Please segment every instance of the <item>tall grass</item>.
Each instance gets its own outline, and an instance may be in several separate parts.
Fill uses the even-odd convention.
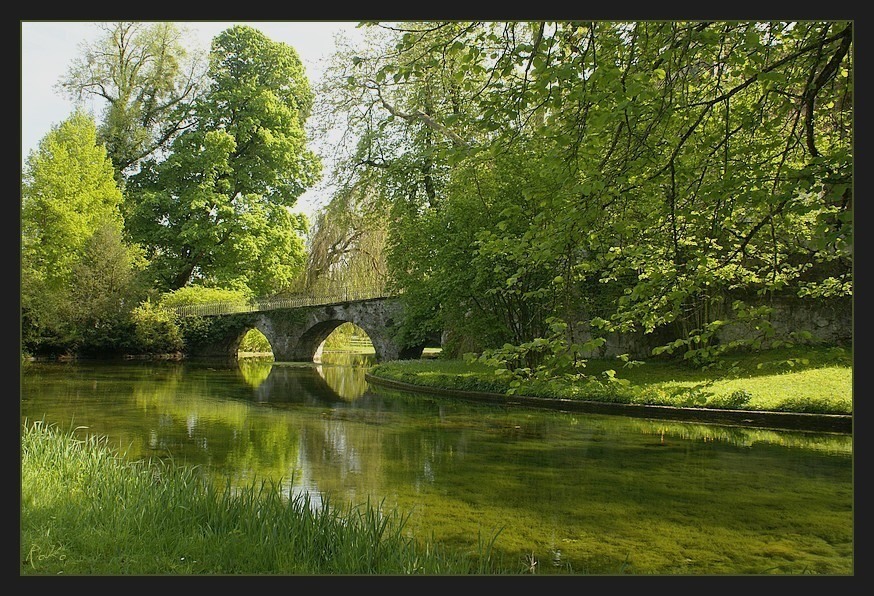
[[[481,539],[467,551],[449,550],[436,543],[422,542],[404,533],[409,516],[368,502],[358,505],[336,506],[325,497],[317,507],[306,494],[287,499],[278,486],[266,482],[232,490],[229,485],[219,489],[198,475],[197,470],[154,461],[127,461],[101,437],[90,435],[78,439],[79,428],[65,432],[39,421],[24,425],[21,440],[21,480],[20,575],[167,575],[372,574],[391,575],[424,574],[459,575],[513,573],[493,559],[492,543]]]

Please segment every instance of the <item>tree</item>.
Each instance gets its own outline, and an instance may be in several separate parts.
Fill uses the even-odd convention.
[[[304,127],[312,106],[312,94],[301,63],[293,47],[272,41],[251,27],[234,26],[213,39],[210,61],[210,85],[194,105],[194,124],[175,138],[165,160],[146,159],[140,172],[130,179],[128,233],[146,248],[159,290],[176,290],[192,283],[249,289],[257,295],[272,294],[287,286],[303,267],[305,257],[302,237],[307,224],[304,217],[290,212],[298,197],[319,178],[321,164],[307,147]]]
[[[380,179],[379,194],[393,205],[389,270],[421,315],[436,324],[480,321],[502,312],[501,331],[485,339],[494,346],[508,336],[533,366],[538,358],[531,341],[552,338],[554,329],[565,329],[561,342],[575,355],[591,335],[609,331],[639,331],[655,338],[664,331],[684,354],[707,361],[718,331],[729,319],[744,319],[745,300],[765,301],[772,295],[849,297],[852,293],[852,23],[837,21],[782,22],[446,22],[383,26],[391,41],[352,55],[335,87],[349,105],[357,105],[358,151],[345,160],[354,177]],[[545,355],[556,345],[552,340],[539,342]]]
[[[330,214],[329,221],[319,222],[311,256],[334,253],[320,248],[344,247],[343,255],[349,263],[372,262],[360,249],[358,238],[379,241],[380,247],[370,243],[367,252],[391,259],[393,250],[398,257],[395,263],[385,265],[392,270],[388,280],[391,285],[406,292],[407,312],[402,337],[396,338],[403,343],[418,344],[443,330],[436,306],[441,290],[423,281],[436,279],[427,274],[434,261],[425,218],[436,208],[446,179],[447,163],[441,163],[439,140],[448,129],[435,125],[420,108],[430,102],[443,106],[443,75],[440,69],[429,68],[416,70],[417,54],[396,51],[397,40],[390,30],[373,27],[365,31],[365,43],[359,47],[341,43],[327,73],[328,84],[320,90],[318,115],[326,128],[341,126],[344,134],[336,147],[337,165],[334,176],[338,188],[325,215]],[[353,212],[367,215],[356,219],[353,226],[340,222],[351,199],[355,204]],[[437,243],[453,243],[453,236],[441,235]],[[422,281],[419,285],[407,283],[414,275]],[[452,25],[443,28],[449,36]],[[422,302],[414,298],[418,293],[423,296]],[[331,242],[320,242],[330,235]],[[401,237],[402,229],[410,232]],[[395,74],[388,68],[398,68]]]
[[[104,100],[106,104],[98,130],[98,140],[105,144],[120,181],[143,159],[166,147],[174,136],[189,125],[190,111],[204,80],[205,60],[198,52],[190,52],[184,44],[186,30],[171,22],[146,23],[130,22],[117,22],[97,25],[103,34],[93,43],[82,45],[80,55],[74,58],[67,73],[57,84],[65,94],[78,101],[90,96]]]
[[[41,141],[38,148],[28,156],[22,178],[21,235],[21,277],[22,336],[26,347],[35,348],[44,345],[60,350],[67,349],[76,342],[77,330],[72,314],[74,290],[82,280],[75,271],[86,255],[86,247],[98,230],[106,229],[120,232],[122,225],[120,210],[122,195],[114,179],[112,165],[103,146],[96,143],[96,125],[89,116],[77,110],[69,118],[53,128]]]
[[[70,317],[77,334],[79,352],[103,354],[120,353],[135,353],[140,349],[134,340],[134,325],[130,314],[148,292],[139,274],[146,265],[140,248],[126,245],[123,240],[120,222],[109,222],[97,228],[85,244],[80,257],[73,268],[73,282],[70,288]]]
[[[342,48],[332,69],[332,88],[321,93],[330,106],[327,112],[347,115],[347,135],[358,140],[354,144],[344,137],[345,147],[352,147],[338,170],[346,188],[365,188],[373,209],[389,213],[390,226],[386,249],[390,274],[408,306],[401,342],[418,343],[448,329],[459,344],[471,349],[508,341],[520,341],[547,328],[548,297],[507,285],[497,271],[511,275],[501,257],[475,252],[480,230],[493,228],[504,209],[519,198],[520,185],[542,165],[534,148],[493,155],[481,151],[495,136],[493,125],[482,126],[476,98],[494,74],[475,61],[492,48],[479,37],[467,47],[461,40],[475,31],[474,23],[416,23],[382,28],[383,35],[374,35],[364,48]],[[499,187],[510,194],[494,196]],[[517,275],[522,284],[531,282]]]
[[[366,197],[366,186],[362,184],[344,192],[337,192],[332,199],[316,216],[307,247],[307,262],[305,274],[301,279],[303,287],[296,289],[300,291],[329,292],[344,288],[385,288],[387,281],[385,243],[388,225],[386,214],[374,207]]]

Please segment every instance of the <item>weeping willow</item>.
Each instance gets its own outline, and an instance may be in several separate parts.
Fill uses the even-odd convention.
[[[325,293],[345,288],[376,289],[385,287],[387,276],[385,250],[388,228],[386,219],[376,207],[370,202],[361,187],[355,187],[350,190],[336,194],[330,202],[317,213],[308,243],[308,257],[306,269],[295,288],[298,291]]]

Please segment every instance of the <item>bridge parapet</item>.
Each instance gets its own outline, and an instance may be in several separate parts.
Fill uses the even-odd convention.
[[[257,312],[265,312],[274,310],[315,306],[323,306],[350,302],[393,297],[397,295],[390,293],[382,287],[367,287],[359,288],[353,287],[317,294],[299,294],[288,296],[257,299],[249,303],[231,302],[222,302],[186,305],[168,308],[179,316],[213,316]]]

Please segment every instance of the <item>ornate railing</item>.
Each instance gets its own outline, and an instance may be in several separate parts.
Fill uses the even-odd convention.
[[[314,295],[310,294],[299,294],[273,298],[257,299],[249,303],[229,302],[211,303],[180,306],[169,308],[179,316],[206,316],[267,311],[279,309],[336,304],[345,302],[389,297],[393,295],[383,288],[343,288]]]

